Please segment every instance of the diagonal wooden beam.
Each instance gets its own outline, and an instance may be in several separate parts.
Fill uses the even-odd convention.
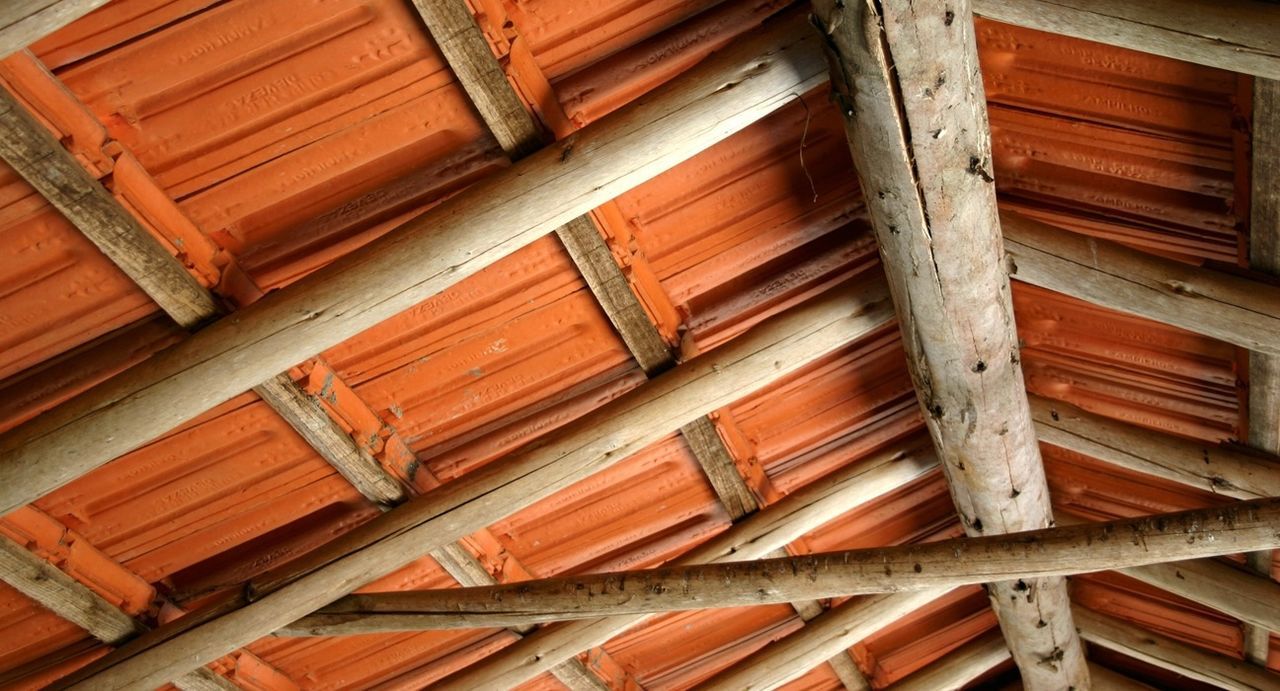
[[[935,469],[936,461],[928,450],[922,448],[919,439],[891,447],[851,467],[844,468],[795,491],[775,504],[734,524],[730,529],[683,556],[677,563],[716,563],[764,558],[792,541],[858,506],[907,485]],[[648,618],[643,614],[544,627],[522,641],[496,652],[438,683],[438,689],[511,688],[537,676],[554,664],[607,641]]]
[[[1211,559],[1192,560],[1119,569],[1121,573],[1197,603],[1207,606],[1237,619],[1258,630],[1280,632],[1280,584],[1269,578],[1247,572]]]
[[[106,4],[108,0],[8,0],[0,5],[0,58],[6,57],[99,7]]]
[[[1026,598],[1035,579],[1039,579],[1280,547],[1280,498],[1268,498],[1214,508],[1008,534],[958,538],[929,543],[856,550],[756,561],[671,566],[648,570],[530,580],[502,586],[349,595],[292,626],[289,631],[311,635],[337,635],[380,631],[509,626],[616,615],[769,604],[799,600],[949,588],[991,582],[1007,582],[1010,590]]]
[[[1252,268],[1280,276],[1280,80],[1258,78],[1254,80],[1252,124],[1251,216],[1250,223],[1250,263]],[[1254,447],[1273,454],[1280,452],[1280,356],[1251,352],[1249,359],[1248,441]],[[1244,651],[1247,660],[1265,667],[1270,654],[1270,630],[1247,622],[1244,629]],[[1270,581],[1273,564],[1273,553],[1259,552],[1247,555],[1248,565]]]
[[[1280,8],[1260,0],[1138,0],[1120,3],[1103,0],[974,0],[974,13],[998,21],[1108,44],[1233,71],[1280,80]]]
[[[147,366],[132,369],[0,437],[0,511],[11,510],[136,447],[308,357],[426,299],[526,245],[566,221],[690,157],[785,104],[792,94],[820,84],[825,75],[813,41],[795,22],[782,22],[718,53],[632,107],[616,112],[564,141],[482,181],[363,248],[214,324],[147,361]]]
[[[1074,612],[1083,638],[1092,643],[1205,683],[1224,688],[1247,690],[1280,690],[1280,675],[1273,674],[1264,669],[1240,660],[1205,651],[1108,616],[1076,606]]]
[[[992,631],[973,640],[948,653],[940,659],[913,673],[890,687],[891,691],[934,691],[959,689],[1010,658],[1010,653],[999,631]]]
[[[908,3],[820,0],[814,4],[816,23],[828,49],[835,102],[841,113],[899,317],[910,373],[966,533],[976,536],[1037,529],[1053,524],[1048,488],[1026,397],[993,183],[990,135],[970,3],[941,0]],[[1065,582],[1057,577],[1011,583],[989,583],[986,588],[1016,663],[1028,685],[1047,688],[1089,687],[1084,654],[1072,622]]]

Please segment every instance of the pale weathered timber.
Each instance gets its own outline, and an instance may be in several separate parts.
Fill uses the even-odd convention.
[[[680,366],[550,434],[534,446],[393,509],[288,565],[288,570],[249,585],[255,601],[245,606],[230,606],[211,616],[196,615],[197,624],[183,624],[181,620],[138,645],[123,647],[74,677],[81,688],[110,689],[153,686],[277,629],[440,546],[487,525],[623,459],[693,419],[725,405],[884,325],[893,317],[882,285],[870,279],[840,288],[758,326],[732,342]]]
[[[969,642],[891,686],[892,691],[948,691],[959,689],[1010,658],[1010,653],[1002,635],[999,631],[992,631]]]
[[[1211,492],[1240,499],[1280,496],[1280,458],[1239,446],[1198,442],[1139,428],[1087,412],[1064,402],[1031,396],[1032,413],[1040,441],[1083,454],[1124,468]]]
[[[0,437],[0,512],[11,510],[132,449],[312,355],[426,299],[522,247],[570,219],[677,164],[761,118],[826,78],[816,38],[795,20],[775,24],[717,53],[639,102],[474,185],[385,236],[195,334],[191,338]]]
[[[1258,0],[1137,0],[1129,2],[1115,2],[1108,0],[974,0],[974,13],[999,21],[1224,69],[1275,79],[1280,77],[1280,7]]]
[[[677,563],[707,563],[759,559],[857,506],[913,482],[936,468],[937,463],[931,452],[921,446],[921,439],[894,446],[854,466],[837,471],[798,490],[763,511],[745,518],[723,533],[705,542],[681,558]],[[553,665],[600,644],[647,619],[647,615],[634,615],[548,626],[540,629],[523,640],[491,654],[438,683],[438,689],[512,688],[537,676]]]
[[[751,606],[799,600],[949,588],[982,583],[1009,582],[1009,589],[1022,598],[1035,600],[1029,584],[1037,579],[1280,547],[1280,497],[1236,503],[1223,507],[1001,535],[959,538],[924,544],[847,551],[759,561],[671,566],[650,570],[531,580],[514,584],[477,588],[356,594],[341,599],[292,626],[290,630],[315,636],[385,631],[509,626],[605,616],[723,607]]]
[[[1280,276],[1280,80],[1259,78],[1254,80],[1253,94],[1250,247],[1250,264],[1253,269]],[[1250,353],[1249,358],[1248,440],[1251,446],[1273,454],[1280,451],[1280,357],[1259,353]],[[1247,622],[1244,628],[1244,650],[1247,661],[1266,667],[1270,651],[1270,630]],[[1259,552],[1246,555],[1247,565],[1270,581],[1273,562],[1272,552]]]
[[[106,4],[107,0],[5,0],[0,6],[0,58],[5,58],[95,9]]]
[[[814,3],[815,22],[827,45],[835,104],[840,110],[897,311],[912,380],[965,531],[975,536],[1037,529],[1052,525],[1050,498],[1026,396],[996,202],[989,126],[970,3],[945,0],[905,3],[818,1]],[[1065,581],[1055,578],[1022,582],[1023,592],[1013,590],[1011,583],[992,583],[986,588],[1014,659],[1028,685],[1046,688],[1089,688],[1083,650],[1072,622]]]
[[[946,590],[925,590],[917,592],[874,596],[848,601],[807,623],[805,627],[755,653],[746,660],[719,673],[698,687],[704,689],[755,691],[777,688],[803,675],[832,656],[843,653],[852,645],[944,594]]]
[[[1082,638],[1092,643],[1206,683],[1223,688],[1246,690],[1280,690],[1280,676],[1250,663],[1199,649],[1111,617],[1080,607],[1073,607]]]
[[[1260,630],[1280,632],[1280,584],[1260,574],[1250,573],[1212,559],[1192,560],[1121,569],[1119,572],[1195,602],[1217,610]]]
[[[1067,231],[1009,212],[1001,213],[1009,274],[1015,279],[1053,290],[1108,308],[1168,324],[1269,355],[1280,355],[1280,286],[1170,260],[1105,240]]]

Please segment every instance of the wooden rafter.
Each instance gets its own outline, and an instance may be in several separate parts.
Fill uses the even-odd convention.
[[[814,4],[817,25],[827,45],[835,103],[841,113],[899,317],[910,373],[964,528],[972,536],[1032,530],[1053,524],[1049,493],[1025,391],[993,183],[990,132],[969,2],[870,3],[822,0]],[[1042,579],[987,584],[988,593],[1016,663],[1029,685],[1047,688],[1088,687],[1088,672],[1072,619],[1064,580],[1050,577]]]
[[[106,4],[107,0],[8,0],[0,5],[0,58],[6,57],[99,7]]]
[[[976,638],[891,686],[892,691],[936,691],[940,689],[959,689],[1010,658],[1010,653],[999,631],[993,631]]]
[[[346,596],[290,627],[291,631],[315,636],[381,631],[510,626],[616,615],[769,604],[798,600],[926,590],[1005,581],[1012,592],[1027,596],[1034,580],[1280,547],[1280,498],[1268,498],[1213,508],[1007,534],[957,538],[922,544],[854,550],[756,561],[670,566],[650,570],[530,580],[514,584],[481,588],[373,593]]]

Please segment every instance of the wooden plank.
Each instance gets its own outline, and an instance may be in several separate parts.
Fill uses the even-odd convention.
[[[837,471],[798,490],[771,506],[746,518],[682,557],[678,563],[704,563],[758,559],[845,513],[852,508],[913,482],[936,468],[936,459],[916,440],[889,449],[854,466]],[[438,683],[438,689],[510,688],[537,676],[554,664],[600,644],[647,619],[642,615],[543,627],[523,640],[494,653]]]
[[[1153,691],[1153,687],[1146,685],[1100,665],[1090,662],[1089,667],[1091,679],[1094,684],[1094,688],[1106,691]]]
[[[339,635],[391,631],[508,626],[618,615],[771,604],[801,600],[937,589],[1006,581],[1010,590],[1026,598],[1034,579],[1069,575],[1280,547],[1280,498],[1268,498],[1214,508],[1008,534],[958,538],[923,544],[854,550],[759,561],[669,566],[650,570],[529,580],[514,584],[476,588],[358,594],[347,596],[287,628],[292,635]]]
[[[681,431],[694,455],[698,460],[714,491],[732,519],[736,520],[757,510],[759,506],[755,496],[738,470],[733,457],[721,438],[714,423],[708,417],[702,417],[682,427]]]
[[[1254,80],[1252,124],[1252,145],[1250,245],[1251,268],[1280,276],[1280,80],[1258,78]],[[1250,353],[1249,361],[1248,441],[1252,447],[1274,454],[1280,452],[1280,357],[1259,353]],[[1244,629],[1244,651],[1247,661],[1266,667],[1270,654],[1270,630],[1247,622]],[[1270,580],[1273,563],[1272,552],[1257,552],[1246,556],[1249,567]]]
[[[1168,324],[1268,355],[1280,355],[1280,286],[1170,260],[1104,240],[1058,229],[1013,213],[1001,213],[1009,272],[1013,278],[1113,309]]]
[[[701,689],[730,691],[775,689],[805,674],[819,664],[837,654],[842,654],[852,645],[942,595],[945,591],[925,590],[917,592],[875,596],[848,601],[810,622],[803,628],[755,653],[744,661],[719,673],[700,686]]]
[[[1061,34],[1224,69],[1275,79],[1280,78],[1280,7],[1256,0],[1138,0],[1130,2],[1115,2],[1108,0],[974,0],[974,12],[987,18],[1049,32]]]
[[[1031,530],[1053,525],[1048,488],[1026,396],[993,183],[990,135],[970,2],[945,0],[874,4],[820,0],[814,3],[815,21],[827,45],[834,101],[843,117],[850,150],[865,197],[899,318],[909,371],[964,528],[972,536]],[[1046,688],[1088,687],[1083,650],[1071,619],[1066,584],[1059,578],[1036,580],[987,584],[991,602],[1018,668],[1029,685]]]
[[[798,22],[782,22],[714,55],[639,102],[589,126],[572,137],[479,182],[381,238],[195,334],[191,338],[149,359],[146,367],[135,368],[0,436],[0,513],[22,505],[132,449],[311,356],[434,295],[526,245],[566,221],[681,162],[782,106],[793,96],[821,83],[826,77],[816,41]]]
[[[892,685],[892,691],[948,691],[959,689],[1010,658],[1010,653],[1000,632],[992,631],[973,640],[950,652],[945,656]]]
[[[1214,560],[1205,559],[1120,569],[1121,573],[1226,614],[1260,630],[1280,632],[1280,584],[1270,578],[1240,570]]]
[[[0,4],[0,58],[7,57],[106,3],[109,0],[7,0]]]
[[[1139,428],[1087,412],[1063,402],[1031,396],[1031,409],[1037,432],[1041,441],[1128,469],[1210,492],[1241,499],[1280,496],[1280,473],[1276,472],[1280,458],[1239,446],[1202,443]]]
[[[1280,677],[1250,663],[1205,651],[1108,616],[1075,606],[1074,613],[1084,639],[1092,643],[1205,683],[1228,689],[1255,690],[1280,690]]]
[[[773,318],[723,346],[678,367],[553,432],[541,443],[403,504],[290,563],[285,570],[254,581],[244,592],[254,594],[253,603],[236,602],[205,618],[195,617],[185,625],[181,619],[152,638],[108,656],[74,679],[81,688],[108,689],[158,685],[169,678],[271,632],[438,547],[488,525],[629,456],[693,419],[723,406],[790,373],[887,323],[892,316],[881,284],[867,278]]]

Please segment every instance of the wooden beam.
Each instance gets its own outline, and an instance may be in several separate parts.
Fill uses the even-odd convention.
[[[1008,212],[1000,214],[1011,277],[1105,307],[1179,327],[1264,354],[1280,355],[1280,286],[1244,277],[1193,266],[1125,247],[1118,243],[1070,232]]]
[[[709,690],[747,690],[754,691],[777,688],[803,675],[832,656],[843,654],[852,645],[944,594],[945,590],[925,590],[917,592],[885,595],[850,600],[816,618],[800,630],[777,641],[738,664],[720,672],[698,688]]]
[[[907,485],[933,471],[938,463],[918,439],[893,446],[853,466],[844,468],[799,489],[768,508],[745,518],[721,534],[703,543],[677,561],[682,564],[713,563],[759,559],[856,507]],[[438,689],[511,688],[537,676],[556,663],[603,643],[646,619],[645,614],[543,627],[520,642],[493,653],[438,683]]]
[[[1252,124],[1252,157],[1250,211],[1250,263],[1252,268],[1280,276],[1280,80],[1258,78],[1254,80]],[[1248,442],[1255,448],[1274,454],[1280,452],[1280,357],[1259,353],[1250,353],[1249,360]],[[1246,622],[1244,630],[1244,652],[1247,660],[1265,667],[1270,653],[1270,630]],[[1272,552],[1258,552],[1246,556],[1250,568],[1270,580],[1273,563]]]
[[[195,334],[189,339],[0,437],[0,513],[19,506],[134,448],[306,358],[424,300],[520,248],[573,217],[692,156],[773,111],[826,78],[814,39],[795,22],[781,22],[716,54],[631,107],[615,113],[566,140],[480,182],[378,240]]]
[[[1256,690],[1280,690],[1280,675],[1271,674],[1264,669],[1243,661],[1206,651],[1174,640],[1111,617],[1076,606],[1073,610],[1083,638],[1092,643],[1205,683],[1229,689]]]
[[[0,58],[7,57],[106,3],[109,0],[7,0],[0,4]]]
[[[898,314],[912,379],[966,533],[974,536],[1030,530],[1053,525],[1048,488],[1026,397],[996,204],[988,118],[969,1],[890,3],[816,1],[813,9],[828,50],[834,98],[841,113]],[[989,583],[987,591],[1016,663],[1030,685],[1047,688],[1088,687],[1088,676],[1082,648],[1071,620],[1065,581],[1051,578],[1022,582],[1026,592],[1014,591],[1011,583]]]
[[[1153,687],[1139,682],[1103,666],[1090,662],[1089,667],[1091,679],[1095,688],[1107,691],[1153,691]]]
[[[1041,441],[1134,471],[1214,493],[1241,499],[1280,496],[1280,458],[1238,446],[1203,443],[1140,428],[1090,413],[1063,402],[1032,396],[1031,408],[1037,432]]]
[[[973,640],[950,652],[940,659],[913,673],[890,687],[891,691],[948,691],[959,689],[1010,658],[1010,653],[1002,635],[999,631],[992,631]]]
[[[1191,561],[1175,562],[1120,569],[1119,572],[1179,596],[1222,612],[1260,630],[1280,632],[1280,584],[1269,578],[1247,572],[1211,559],[1201,559]]]
[[[109,689],[153,685],[271,632],[440,546],[494,522],[629,456],[695,418],[725,405],[886,324],[892,317],[882,285],[868,278],[858,285],[843,287],[755,327],[737,339],[676,368],[555,431],[532,447],[397,507],[289,564],[285,570],[254,581],[247,590],[255,600],[246,606],[234,606],[196,624],[179,620],[167,631],[103,659],[85,674],[84,688]]]
[[[1024,599],[1035,599],[1030,584],[1037,579],[1280,547],[1280,497],[1238,503],[1223,507],[1001,535],[959,538],[923,544],[856,550],[760,561],[672,566],[649,570],[542,579],[491,587],[350,595],[289,627],[288,634],[337,635],[390,631],[510,626],[617,615],[770,604],[801,600],[946,588],[993,582],[1009,582],[1008,589]]]
[[[1280,77],[1280,8],[1258,0],[1141,0],[1119,3],[1106,0],[974,0],[975,13],[994,20],[1117,46],[1237,72],[1276,79]]]

